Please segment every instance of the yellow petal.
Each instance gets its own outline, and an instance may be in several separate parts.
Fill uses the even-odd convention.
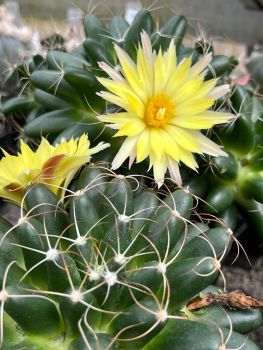
[[[203,153],[205,153],[214,156],[228,156],[228,154],[221,149],[220,146],[215,143],[201,133],[202,132],[195,131],[195,136],[198,142]]]
[[[163,60],[162,53],[161,48],[154,63],[154,94],[158,94],[159,92],[163,91],[167,81],[165,73],[165,69]]]
[[[176,161],[170,157],[167,157],[167,159],[168,169],[171,177],[173,181],[175,181],[176,184],[180,186],[182,185],[182,181],[179,169],[179,165],[177,161]]]
[[[99,62],[98,64],[100,68],[106,72],[111,78],[112,79],[116,81],[124,81],[124,79],[121,74],[109,65],[107,63],[103,62]],[[97,77],[97,79],[101,79],[99,78]]]
[[[127,110],[137,115],[138,117],[143,118],[144,118],[145,108],[144,104],[141,99],[132,93],[131,93],[128,91],[127,90],[126,97],[126,98],[128,106]]]
[[[150,131],[150,140],[151,148],[157,159],[159,159],[163,158],[165,149],[164,148],[164,143],[162,129],[158,128],[151,128]]]
[[[198,75],[208,66],[212,59],[212,54],[210,53],[206,55],[205,55],[196,63],[191,67],[189,74],[189,79],[195,78]]]
[[[180,116],[173,118],[172,123],[177,126],[184,128],[191,129],[207,129],[212,127],[215,125],[225,123],[229,120],[233,118],[234,116],[230,114],[211,111],[205,111],[205,112],[195,115],[190,115]]]
[[[188,151],[197,153],[201,153],[201,151],[198,143],[195,138],[192,134],[191,131],[185,130],[175,126],[169,125],[165,127],[165,129],[180,147]]]
[[[187,79],[190,67],[191,67],[192,59],[190,56],[189,58],[185,59],[182,61],[180,63],[169,78],[166,85],[165,90],[172,96],[180,86],[182,86],[186,80]]]
[[[11,156],[5,153],[5,157],[0,160],[0,192],[4,198],[10,199],[20,204],[24,195],[26,187],[33,183],[45,183],[55,193],[59,193],[59,187],[67,185],[79,168],[90,159],[90,155],[103,149],[106,145],[99,145],[90,150],[87,135],[84,134],[78,139],[63,140],[55,146],[50,145],[46,139],[42,138],[41,142],[37,150],[34,152],[25,144],[21,141],[21,152],[16,156]],[[4,173],[8,173],[8,177],[5,177]]]
[[[127,136],[131,137],[135,136],[139,134],[144,130],[146,126],[145,123],[138,119],[137,120],[135,119],[134,121],[127,123],[121,127],[117,133],[113,136]]]
[[[150,155],[151,162],[153,166],[153,172],[154,178],[158,186],[158,188],[161,187],[164,181],[165,175],[167,168],[167,163],[166,156],[163,156],[163,158],[159,159],[158,160],[152,152]]]
[[[169,47],[167,51],[164,55],[163,58],[165,69],[166,74],[169,78],[172,74],[177,64],[176,49],[175,45],[174,44],[174,40],[172,39],[170,43]]]
[[[115,46],[115,51],[119,60],[123,73],[128,83],[133,91],[136,91],[136,93],[139,97],[143,99],[145,97],[145,93],[141,87],[140,80],[137,73],[137,68],[134,62],[133,61],[125,51],[116,45]]]
[[[79,168],[90,160],[90,157],[88,153],[87,155],[80,157],[75,157],[73,156],[69,157],[65,157],[60,163],[58,167],[57,167],[55,171],[55,175],[59,178],[66,178],[68,174],[70,174],[74,169],[76,172]]]
[[[137,69],[138,75],[140,78],[141,87],[144,91],[145,93],[145,97],[148,98],[153,94],[153,72],[151,67],[142,49],[140,48],[138,49],[137,60]]]
[[[173,97],[173,101],[175,102],[175,106],[185,101],[188,101],[191,97],[195,96],[198,91],[199,91],[201,87],[203,82],[203,78],[202,77],[198,77],[186,83],[177,90],[179,91],[176,91]]]
[[[20,140],[20,153],[23,158],[23,160],[30,163],[34,159],[35,155],[35,154],[26,143],[23,142],[23,140]]]
[[[110,102],[118,106],[126,110],[129,108],[128,102],[123,99],[111,93],[105,91],[101,91],[103,92],[97,93],[97,95]]]
[[[125,99],[125,93],[130,90],[129,86],[128,85],[125,81],[116,81],[99,77],[101,78],[97,78],[100,83],[111,92],[116,95],[122,98],[123,99]]]
[[[134,121],[136,119],[138,119],[136,115],[130,113],[124,112],[119,112],[119,113],[100,115],[96,118],[104,122],[111,123],[115,123],[121,125]]]
[[[216,100],[216,98],[212,98],[214,97],[210,96],[210,93],[213,89],[218,80],[219,79],[211,79],[211,80],[203,82],[202,85],[199,90],[195,93],[194,98],[194,99],[201,98],[206,98],[204,97],[210,98],[214,100]]]
[[[119,168],[123,163],[130,155],[136,148],[137,138],[138,137],[130,137],[125,139],[122,145],[112,162],[112,169],[114,170]]]
[[[202,98],[198,99],[189,99],[189,100],[179,104],[175,107],[176,111],[176,116],[182,117],[188,115],[194,115],[202,113],[208,109],[214,104],[214,100],[212,99],[205,98]]]
[[[137,156],[136,158],[138,163],[142,161],[149,156],[150,148],[150,131],[146,129],[144,132],[139,135],[137,142]]]
[[[198,168],[198,165],[192,153],[186,150],[187,149],[180,148],[180,160],[186,165],[192,169],[195,170]]]
[[[227,94],[230,90],[230,86],[227,84],[223,84],[225,85],[218,86],[212,89],[209,93],[207,97],[215,99],[218,99],[222,97]]]
[[[180,158],[179,148],[178,145],[175,140],[170,134],[166,132],[165,137],[164,135],[163,141],[165,144],[165,152],[172,158],[178,162],[179,162]]]

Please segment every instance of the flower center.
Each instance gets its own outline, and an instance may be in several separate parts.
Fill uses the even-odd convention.
[[[149,101],[146,112],[145,119],[146,123],[150,126],[156,127],[160,127],[168,123],[171,118],[172,118],[174,110],[174,104],[166,93],[160,93],[155,95],[149,100]]]

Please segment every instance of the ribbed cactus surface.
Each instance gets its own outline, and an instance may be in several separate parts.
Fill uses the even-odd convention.
[[[196,199],[187,189],[181,188],[171,192],[167,189],[158,193],[141,185],[140,177],[118,175],[102,165],[89,165],[82,170],[78,179],[73,183],[63,199],[57,197],[43,184],[36,184],[29,187],[22,204],[21,215],[15,227],[1,218],[0,255],[1,344],[3,349],[67,349],[71,350],[92,349],[173,349],[212,350],[240,348],[244,350],[254,350],[258,347],[243,335],[260,324],[260,313],[254,310],[231,310],[226,305],[216,304],[197,312],[187,311],[187,305],[194,297],[203,293],[219,291],[212,285],[221,271],[221,264],[233,242],[232,231],[221,223],[215,228],[209,228],[207,217],[203,218],[195,212]]]

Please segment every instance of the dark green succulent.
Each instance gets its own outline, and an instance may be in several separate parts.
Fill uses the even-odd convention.
[[[233,239],[232,232],[223,225],[211,229],[195,212],[193,195],[186,190],[164,191],[158,195],[155,191],[140,185],[136,176],[122,176],[114,173],[102,165],[87,165],[65,195],[63,203],[44,184],[31,185],[24,199],[24,210],[15,227],[1,218],[0,257],[1,344],[3,349],[61,349],[65,350],[98,349],[134,349],[215,350],[240,347],[244,350],[257,350],[257,346],[244,335],[261,323],[260,311],[252,310],[231,310],[225,305],[215,304],[195,312],[188,312],[187,305],[195,296],[211,292],[218,292],[218,288],[212,286],[221,270],[221,264],[230,249]]]
[[[222,107],[226,110],[231,111],[236,114],[236,118],[228,125],[222,128],[214,129],[214,138],[223,145],[228,154],[228,157],[214,157],[206,158],[200,165],[200,175],[191,174],[187,174],[185,178],[185,184],[189,185],[191,190],[205,199],[206,203],[205,210],[211,213],[223,218],[233,230],[237,227],[238,221],[238,215],[242,209],[243,213],[249,220],[251,225],[263,240],[263,162],[263,152],[262,148],[263,142],[262,134],[263,126],[262,120],[263,112],[261,101],[254,95],[253,90],[250,85],[244,87],[236,84],[233,88],[229,98],[222,100]]]

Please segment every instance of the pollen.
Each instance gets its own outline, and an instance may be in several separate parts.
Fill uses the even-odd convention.
[[[150,126],[155,127],[160,127],[168,123],[172,117],[174,113],[174,104],[171,100],[168,94],[162,92],[153,96],[149,101],[148,104],[146,111],[145,118],[146,123]]]

